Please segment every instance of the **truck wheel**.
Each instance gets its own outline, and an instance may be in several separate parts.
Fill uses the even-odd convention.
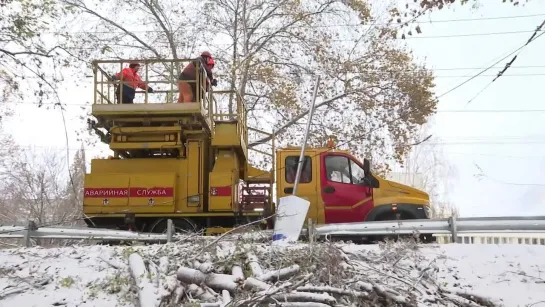
[[[430,234],[421,234],[420,237],[421,242],[428,244],[431,243],[436,243],[436,237]]]
[[[175,229],[175,233],[184,234],[188,234],[197,232],[197,227],[190,219],[182,218],[180,219],[173,219],[173,225]],[[158,219],[154,225],[150,227],[150,233],[166,233],[168,228],[167,223],[167,219]]]

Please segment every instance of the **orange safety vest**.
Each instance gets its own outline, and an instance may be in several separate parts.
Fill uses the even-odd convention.
[[[128,83],[124,83],[124,85],[126,85],[134,89],[139,88],[144,89],[142,90],[147,90],[148,86],[146,83],[142,82],[142,80],[140,76],[136,73],[134,69],[130,68],[124,68],[121,73],[117,73],[116,75],[119,79],[121,74],[121,80]]]

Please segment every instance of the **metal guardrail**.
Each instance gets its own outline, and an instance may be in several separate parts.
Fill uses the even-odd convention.
[[[463,244],[508,244],[541,245],[545,245],[545,232],[498,232],[494,233],[482,232],[477,233],[466,233],[458,234],[457,241],[456,243]],[[451,235],[435,234],[436,242],[440,244],[446,244],[451,243]]]
[[[421,234],[443,234],[451,236],[451,242],[458,242],[458,235],[468,233],[511,233],[509,232],[520,233],[528,232],[537,233],[545,233],[545,216],[531,216],[527,217],[519,216],[512,216],[508,217],[485,217],[465,218],[431,219],[384,221],[339,224],[317,225],[311,230],[315,236],[358,236],[381,235],[410,234],[417,232]]]
[[[386,221],[317,225],[310,223],[302,231],[302,233],[314,237],[388,235],[421,233],[419,234],[449,235],[452,242],[460,242],[459,238],[465,234],[486,233],[514,233],[545,234],[545,216],[536,216],[524,217],[517,216],[513,217],[488,217],[466,218],[431,219]],[[0,226],[0,238],[24,238],[25,246],[31,246],[30,238],[45,239],[75,239],[110,240],[149,241],[172,242],[174,231],[172,220],[168,220],[167,233],[161,234],[143,233],[128,231],[88,228],[36,227],[31,222],[27,227],[21,226]],[[264,231],[263,234],[271,232]]]
[[[69,228],[63,227],[36,227],[31,221],[27,227],[21,226],[0,226],[0,238],[23,238],[24,244],[27,247],[31,246],[31,238],[40,239],[69,239],[108,240],[116,240],[139,241],[148,242],[152,241],[171,242],[174,234],[174,229],[172,220],[167,220],[167,230],[165,234],[143,233],[139,232],[81,227],[73,227]]]

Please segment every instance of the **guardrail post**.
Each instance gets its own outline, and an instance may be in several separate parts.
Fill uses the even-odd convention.
[[[173,225],[173,221],[170,219],[168,219],[167,222],[167,243],[171,243],[172,241],[174,229]]]
[[[314,242],[314,228],[313,223],[311,218],[308,218],[307,223],[307,231],[309,242],[312,245]]]
[[[35,225],[34,221],[28,221],[28,223],[25,231],[24,232],[24,243],[25,247],[31,247],[31,232],[35,231],[37,228],[36,223]]]
[[[451,233],[451,243],[457,243],[458,239],[457,233],[456,216],[450,216],[448,220]]]

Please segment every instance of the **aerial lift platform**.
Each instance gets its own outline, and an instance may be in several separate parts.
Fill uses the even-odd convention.
[[[154,93],[138,92],[134,104],[118,104],[115,97],[115,90],[123,81],[113,80],[112,75],[134,60],[109,60],[93,62],[94,80],[93,120],[89,120],[88,124],[113,151],[113,155],[106,159],[93,159],[91,163],[91,173],[86,175],[83,207],[85,214],[93,218],[86,220],[89,226],[159,232],[166,231],[166,219],[173,219],[176,229],[191,231],[202,229],[223,231],[240,223],[256,220],[274,211],[272,192],[274,178],[271,171],[260,170],[249,165],[247,115],[245,105],[236,91],[205,91],[204,87],[206,75],[202,67],[198,65],[196,83],[197,90],[195,102],[177,103],[178,92],[177,75],[192,59],[176,60],[140,60],[142,80],[154,88]],[[274,167],[274,137],[271,141],[270,152],[260,152],[270,157]],[[229,111],[226,105],[232,105],[234,110]],[[251,128],[256,133],[268,134]]]

